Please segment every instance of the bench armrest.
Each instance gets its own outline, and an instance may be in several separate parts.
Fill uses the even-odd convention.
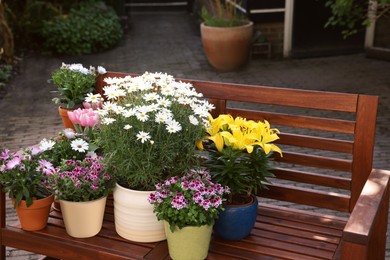
[[[384,259],[385,246],[386,242],[387,221],[389,197],[390,171],[374,169],[370,174],[368,179],[361,193],[346,225],[343,234],[341,248],[342,259]],[[372,258],[372,254],[376,254],[376,258]],[[378,258],[378,254],[384,254]]]

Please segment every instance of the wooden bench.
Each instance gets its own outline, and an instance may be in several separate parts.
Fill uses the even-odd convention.
[[[283,149],[283,158],[275,157],[277,168],[269,190],[259,190],[260,201],[257,221],[251,235],[241,241],[229,242],[213,237],[210,247],[208,259],[377,259],[384,259],[385,255],[390,171],[372,169],[374,142],[378,97],[373,96],[323,92],[198,81],[189,80],[196,89],[212,101],[216,107],[214,114],[227,113],[257,120],[268,120],[275,127],[282,131],[278,145]],[[34,232],[26,232],[20,229],[19,224],[6,225],[5,196],[2,192],[0,209],[1,223],[0,235],[1,249],[1,259],[5,258],[5,245],[61,259],[169,259],[166,241],[155,243],[136,243],[122,239],[115,233],[112,200],[108,202],[102,231],[96,237],[85,239],[73,239],[66,234],[60,212],[52,211],[47,228]],[[122,77],[127,74],[110,72],[103,77]],[[104,83],[102,75],[98,84],[100,89]]]

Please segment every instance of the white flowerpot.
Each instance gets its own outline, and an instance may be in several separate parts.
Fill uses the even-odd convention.
[[[161,241],[166,239],[164,228],[163,221],[158,221],[156,216],[153,210],[153,206],[147,201],[149,194],[153,191],[140,191],[128,189],[117,184],[113,192],[114,204],[115,228],[117,233],[122,237],[129,240],[139,242],[154,242]]]
[[[60,201],[61,210],[66,230],[69,235],[76,238],[85,238],[94,236],[99,233],[102,227],[103,220],[106,202],[107,196],[99,199],[91,201],[83,202],[76,202],[61,200]]]

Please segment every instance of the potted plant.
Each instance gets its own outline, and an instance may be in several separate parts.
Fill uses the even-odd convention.
[[[91,237],[100,232],[102,226],[107,196],[112,187],[112,183],[111,176],[103,170],[103,165],[101,162],[102,157],[99,156],[95,158],[86,158],[82,160],[71,160],[63,161],[59,167],[49,177],[49,182],[55,191],[56,198],[59,200],[66,230],[70,236],[78,238],[84,238]]]
[[[54,169],[53,165],[48,161],[41,159],[40,155],[41,149],[31,147],[20,151],[16,153],[4,148],[0,155],[0,181],[4,192],[8,192],[9,196],[12,200],[21,224],[22,229],[30,231],[42,229],[46,227],[49,213],[54,197],[47,183],[47,174],[50,174]]]
[[[154,190],[156,184],[171,176],[182,175],[190,169],[194,163],[194,157],[196,153],[196,143],[205,133],[204,123],[212,107],[206,100],[202,99],[202,95],[196,92],[189,83],[178,82],[171,76],[161,73],[146,73],[140,76],[120,78],[106,78],[105,80],[109,85],[104,88],[104,95],[108,101],[103,103],[103,109],[99,111],[100,121],[98,143],[104,152],[106,163],[117,184],[113,193],[114,197],[115,227],[118,234],[130,240],[142,242],[152,242],[166,239],[162,222],[157,221],[151,206],[147,201],[148,194]]]
[[[170,258],[178,260],[183,259],[205,259],[207,256],[214,220],[217,218],[222,207],[223,196],[229,192],[229,188],[216,184],[211,181],[211,177],[207,172],[199,170],[197,171],[193,170],[181,177],[177,176],[172,177],[156,185],[156,192],[150,194],[148,200],[153,206],[158,219],[163,220],[167,239]]]
[[[93,92],[97,77],[100,74],[105,74],[106,70],[100,66],[96,69],[97,68],[91,66],[89,69],[85,68],[82,64],[68,64],[62,63],[61,67],[53,71],[51,76],[51,80],[56,86],[60,97],[53,98],[54,103],[62,105],[59,108],[59,112],[62,118],[65,128],[74,128],[71,122],[68,120],[67,115],[68,110],[72,110],[78,107],[81,107],[85,97],[87,93]]]
[[[249,57],[253,33],[253,22],[249,21],[245,15],[243,14],[236,8],[237,4],[236,0],[227,1],[219,0],[205,0],[201,13],[202,22],[200,27],[201,31],[201,35],[204,51],[209,62],[214,68],[220,71],[230,71],[238,69],[247,63]]]
[[[210,171],[213,181],[230,187],[231,192],[227,198],[225,209],[216,223],[215,228],[216,234],[225,239],[232,240],[240,240],[249,234],[255,222],[257,213],[257,199],[255,195],[258,188],[265,188],[268,182],[267,178],[274,176],[271,172],[270,157],[271,153],[275,151],[282,155],[281,149],[272,142],[280,138],[276,135],[280,132],[276,128],[271,128],[267,121],[261,122],[257,122],[239,117],[234,118],[230,115],[226,114],[222,114],[214,119],[210,116],[209,120],[210,126],[207,130],[206,142],[199,147],[205,150],[207,159],[203,164]],[[233,223],[239,224],[236,227]]]

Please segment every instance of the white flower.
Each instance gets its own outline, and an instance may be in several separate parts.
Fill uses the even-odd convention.
[[[147,101],[153,101],[158,99],[159,97],[159,95],[157,93],[153,92],[152,93],[148,93],[144,95],[144,99]]]
[[[141,131],[136,135],[137,139],[137,140],[141,140],[141,143],[143,143],[151,138],[150,134],[146,132]]]
[[[97,154],[93,151],[89,151],[86,155],[86,157],[89,157],[94,159],[97,158]]]
[[[97,70],[99,74],[103,74],[107,73],[106,69],[104,67],[100,66],[99,67],[98,65]]]
[[[108,101],[108,102],[103,103],[103,109],[109,111],[115,111],[115,109],[117,105],[118,104],[113,103]]]
[[[79,152],[86,152],[88,150],[89,146],[89,144],[83,140],[81,139],[76,139],[72,141],[71,144],[72,149]]]
[[[149,116],[144,112],[137,112],[136,115],[137,119],[142,122],[146,122],[148,120]]]
[[[106,117],[108,118],[103,118],[101,122],[103,125],[109,125],[115,122],[116,120],[117,119]]]
[[[85,99],[86,102],[91,103],[97,103],[103,100],[100,94],[98,94],[88,93],[86,98]]]
[[[169,107],[171,105],[171,101],[165,98],[162,98],[158,100],[158,104],[161,106],[165,107]]]
[[[191,103],[191,99],[190,99],[187,97],[180,97],[179,99],[178,97],[178,102],[181,104],[186,105]]]
[[[126,118],[128,118],[135,115],[136,113],[135,109],[125,109],[122,113],[122,115]]]
[[[198,119],[194,116],[192,115],[190,115],[189,118],[190,123],[194,125],[198,125],[199,123]]]
[[[169,133],[174,133],[178,132],[182,129],[181,125],[177,122],[176,121],[172,121],[167,124],[166,128]]]
[[[164,123],[172,119],[166,114],[162,112],[158,112],[155,116],[155,122],[158,123]]]
[[[50,150],[54,147],[55,143],[55,142],[51,140],[47,140],[46,138],[42,140],[41,140],[39,148],[44,151],[49,150]]]
[[[63,130],[63,132],[66,138],[70,139],[74,139],[76,136],[76,135],[75,131],[71,128],[67,128]]]
[[[123,127],[125,130],[128,130],[132,128],[132,126],[128,124]]]

